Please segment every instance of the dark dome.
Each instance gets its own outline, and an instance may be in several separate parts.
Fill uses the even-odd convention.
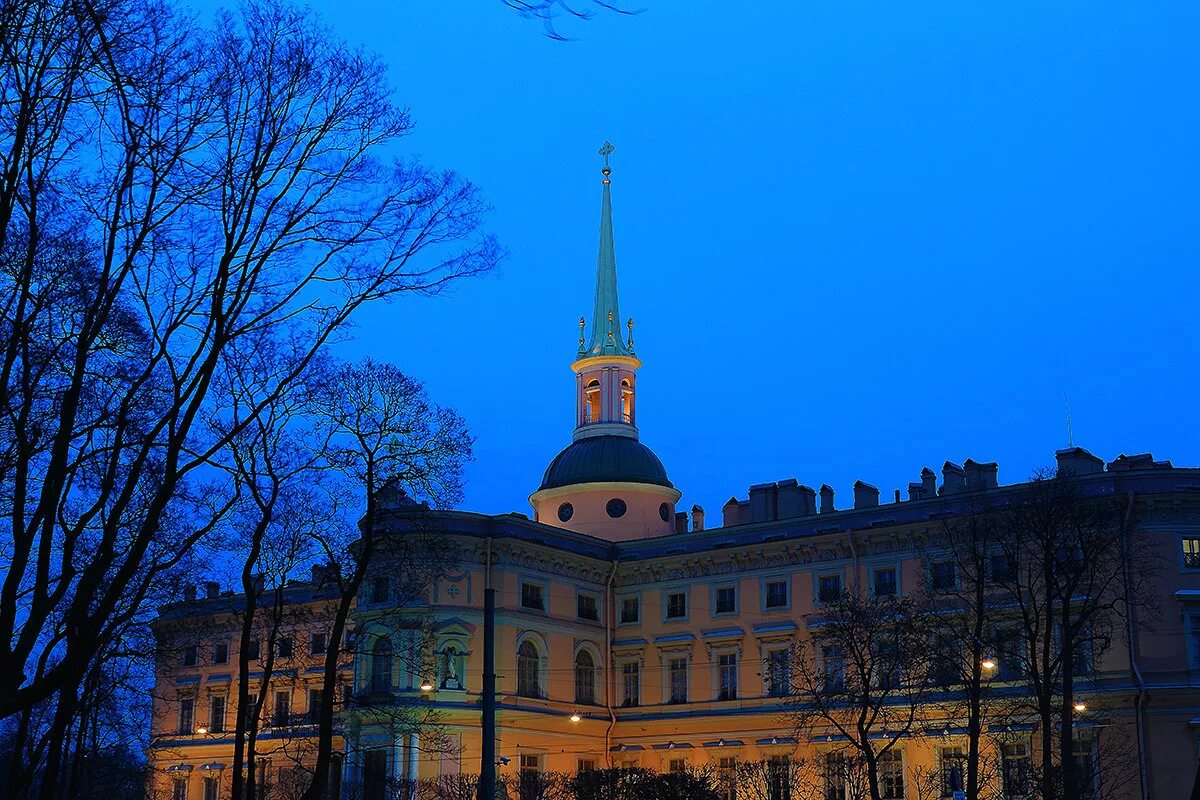
[[[585,438],[574,442],[557,455],[546,470],[539,490],[592,482],[630,482],[652,484],[673,488],[659,459],[649,448],[635,439],[623,436],[604,435]]]

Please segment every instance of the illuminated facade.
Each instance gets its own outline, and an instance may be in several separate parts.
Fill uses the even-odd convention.
[[[907,595],[954,578],[928,556],[928,541],[947,516],[964,513],[966,497],[1001,498],[1021,486],[999,486],[995,463],[944,464],[941,477],[926,468],[903,500],[881,504],[878,489],[861,482],[854,485],[852,507],[837,509],[831,487],[814,490],[790,480],[752,486],[746,499],[727,502],[720,527],[705,527],[703,510],[676,511],[681,494],[654,453],[640,441],[637,414],[638,369],[630,322],[622,324],[618,308],[609,169],[605,160],[595,303],[589,332],[583,319],[575,361],[575,421],[571,444],[553,459],[531,500],[535,516],[436,513],[436,527],[461,557],[416,603],[398,608],[387,592],[387,569],[374,572],[354,614],[355,657],[347,672],[343,784],[372,797],[371,782],[479,772],[484,588],[496,589],[497,751],[507,770],[569,771],[606,766],[729,768],[737,762],[776,758],[812,759],[839,745],[826,730],[796,731],[785,718],[789,653],[821,617],[823,606],[844,591]],[[1058,462],[1093,493],[1125,497],[1166,567],[1153,585],[1162,620],[1153,628],[1132,625],[1132,641],[1119,634],[1079,690],[1102,725],[1080,718],[1078,760],[1085,766],[1099,737],[1126,742],[1137,776],[1118,782],[1088,767],[1096,788],[1119,783],[1117,796],[1176,797],[1198,769],[1196,725],[1200,725],[1200,472],[1139,455],[1106,462],[1074,447],[1057,453]],[[921,734],[901,746],[887,768],[886,796],[918,798],[917,775],[928,774],[940,781],[932,796],[953,793],[953,762],[963,747],[961,721],[931,703]],[[188,737],[177,717],[162,722],[179,730],[155,755],[155,767],[199,777],[202,764],[222,762],[210,737]],[[354,698],[383,695],[395,704],[437,711],[437,746],[411,726],[402,730],[372,711],[355,708]],[[994,740],[998,763],[1018,774],[1022,762],[1033,757],[1039,733],[1025,724]],[[404,535],[410,514],[401,506],[388,518],[395,536]],[[995,681],[1018,683],[1008,664],[999,663]],[[213,678],[200,676],[177,692],[200,692]],[[408,660],[392,655],[420,650]]]

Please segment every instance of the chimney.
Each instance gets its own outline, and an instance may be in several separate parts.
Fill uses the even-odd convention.
[[[191,602],[196,600],[197,596],[197,587],[193,584],[186,584],[183,589],[183,598],[185,602]]]
[[[816,492],[810,487],[806,485],[800,485],[799,490],[801,498],[801,514],[805,516],[817,514],[816,496]]]
[[[901,494],[900,489],[896,488],[894,492],[894,503],[901,503]]]
[[[693,505],[691,510],[692,516],[692,528],[693,532],[699,532],[704,530],[704,519],[705,513],[703,508],[698,505]]]
[[[918,482],[910,482],[908,485],[908,498],[910,501],[915,500],[919,500],[924,498],[924,488],[922,483]]]
[[[776,484],[777,490],[777,519],[783,519],[802,516],[802,500],[796,479],[790,478],[780,481]]]
[[[996,462],[980,463],[968,458],[964,463],[963,467],[966,479],[967,490],[974,491],[996,488],[997,480],[998,466]]]
[[[205,582],[205,595],[206,599],[213,599],[219,597],[220,593],[220,583],[213,581]]]
[[[854,509],[874,507],[879,505],[879,489],[858,479],[853,485],[854,503]]]
[[[1057,450],[1055,454],[1059,474],[1063,476],[1070,475],[1083,475],[1096,473],[1104,471],[1104,461],[1080,446],[1065,449]]]
[[[943,483],[941,493],[946,495],[959,493],[966,490],[966,480],[963,468],[947,460],[943,466],[942,471]]]
[[[739,505],[736,497],[732,497],[722,506],[722,523],[723,527],[731,527],[740,524],[738,512]]]
[[[675,532],[678,534],[682,534],[687,533],[688,525],[688,517],[686,512],[676,512],[675,517]]]
[[[751,513],[751,522],[771,521],[777,519],[778,513],[778,500],[776,483],[763,483],[750,486],[749,497]]]
[[[834,511],[834,490],[827,484],[823,484],[819,490],[820,496],[820,513],[828,513]]]
[[[924,467],[921,472],[922,499],[931,499],[937,497],[937,480],[936,475],[933,470],[928,467]]]

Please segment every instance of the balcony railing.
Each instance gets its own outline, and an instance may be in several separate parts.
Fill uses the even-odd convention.
[[[585,413],[582,423],[582,425],[601,424],[607,423],[611,424],[616,423],[632,424],[632,414],[620,413],[616,419],[605,420],[599,419],[593,419],[591,413]]]

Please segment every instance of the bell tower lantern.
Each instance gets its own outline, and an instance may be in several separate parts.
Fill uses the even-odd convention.
[[[529,497],[538,521],[616,540],[667,534],[674,531],[674,506],[682,494],[672,486],[658,457],[639,440],[637,397],[637,370],[643,365],[634,352],[633,319],[622,321],[619,309],[612,216],[610,155],[615,150],[607,140],[599,152],[604,159],[601,212],[595,292],[590,331],[585,316],[579,319],[579,347],[571,367],[576,383],[575,418],[571,444],[552,461],[537,492]]]

